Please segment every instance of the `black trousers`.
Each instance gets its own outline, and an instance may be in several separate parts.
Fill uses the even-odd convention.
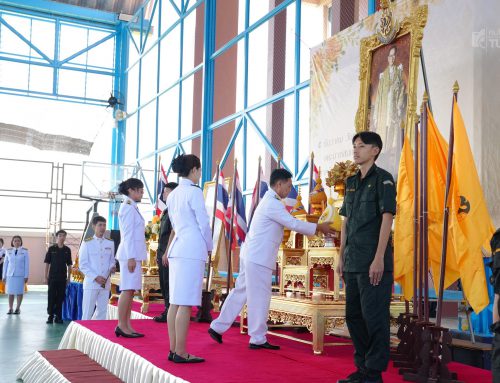
[[[492,354],[491,368],[493,377],[493,382],[495,383],[499,383],[500,381],[500,334],[495,332],[494,336]]]
[[[344,277],[346,288],[346,323],[355,348],[354,359],[356,366],[361,369],[365,368],[377,371],[385,371],[389,362],[390,348],[390,303],[392,291],[393,277],[392,272],[385,272],[378,286],[371,286],[368,273],[355,273],[345,272]]]
[[[65,297],[66,285],[66,279],[62,280],[49,280],[48,285],[48,304],[47,311],[48,315],[52,316],[56,316],[62,319],[62,308],[64,301]]]
[[[169,307],[169,267],[163,265],[161,258],[156,260],[159,268],[159,270],[160,286],[162,295],[164,300],[165,308],[165,313],[168,311]]]

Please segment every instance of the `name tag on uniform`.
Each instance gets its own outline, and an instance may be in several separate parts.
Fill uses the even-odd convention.
[[[387,180],[383,181],[383,184],[386,185],[394,185],[394,184],[393,182],[389,180]]]

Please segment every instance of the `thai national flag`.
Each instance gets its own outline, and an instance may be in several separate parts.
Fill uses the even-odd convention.
[[[319,178],[319,171],[315,164],[313,166],[313,177],[311,181],[311,186],[310,191],[313,191],[317,184],[317,182]]]
[[[296,188],[292,185],[291,191],[290,192],[286,198],[284,200],[287,211],[291,212],[294,206],[297,202],[298,193],[297,192]]]
[[[161,215],[161,214],[166,208],[166,201],[163,200],[163,191],[165,187],[168,182],[167,176],[165,172],[162,164],[160,164],[159,176],[158,178],[157,189],[157,193],[158,193],[155,207],[156,209],[156,215]]]
[[[228,206],[229,198],[229,194],[225,183],[224,176],[222,170],[219,172],[219,176],[217,192],[216,212],[215,214],[216,218],[220,220],[223,224],[225,228],[226,234],[228,237],[229,233],[229,222],[225,214],[226,214]]]
[[[243,195],[241,187],[237,170],[235,172],[235,189],[233,190],[231,198],[228,205],[226,216],[227,217],[231,218],[232,205],[235,204],[235,214],[233,222],[234,226],[235,233],[235,237],[239,245],[243,243],[246,237],[247,227],[245,209]]]
[[[257,180],[252,194],[252,201],[250,209],[250,220],[248,225],[248,229],[250,228],[251,222],[256,209],[258,204],[268,190],[268,186],[267,182],[264,181],[264,176],[261,168],[260,175],[260,180],[261,181]],[[258,184],[260,181],[260,189]],[[257,193],[258,188],[259,189],[259,193]]]

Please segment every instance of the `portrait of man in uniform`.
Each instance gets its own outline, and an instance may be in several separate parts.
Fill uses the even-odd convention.
[[[401,134],[401,127],[406,119],[408,80],[410,35],[405,35],[388,45],[382,46],[373,52],[372,59],[370,85],[370,103],[369,130],[377,132],[381,137],[385,147],[379,163],[394,175],[397,170],[402,139]]]

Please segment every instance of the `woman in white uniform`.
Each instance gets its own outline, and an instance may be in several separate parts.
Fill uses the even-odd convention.
[[[167,318],[170,344],[169,360],[178,363],[201,363],[205,359],[190,355],[186,351],[186,342],[192,306],[197,306],[201,305],[203,277],[208,254],[210,255],[213,247],[211,229],[202,191],[198,185],[201,174],[201,163],[197,156],[191,154],[178,156],[172,163],[172,170],[181,177],[178,187],[170,193],[166,204],[173,229],[170,238],[170,244],[167,252],[162,259],[163,263],[169,266],[170,305]]]
[[[115,330],[116,336],[121,336],[129,338],[143,337],[144,335],[136,332],[132,327],[130,319],[134,292],[141,289],[142,275],[142,271],[141,262],[146,259],[145,225],[144,219],[138,209],[137,203],[140,202],[144,193],[144,186],[141,180],[135,178],[131,178],[119,184],[119,193],[125,196],[118,215],[121,240],[116,254],[116,258],[119,262],[120,266],[120,288],[121,292],[118,304],[118,324]]]
[[[27,249],[22,246],[22,238],[17,235],[12,237],[11,248],[7,249],[4,263],[2,279],[6,282],[6,294],[8,294],[9,306],[9,310],[6,314],[20,314],[20,308],[23,298],[25,282],[27,283],[29,275],[29,254]],[[15,311],[13,311],[14,296],[17,295],[17,303]]]

